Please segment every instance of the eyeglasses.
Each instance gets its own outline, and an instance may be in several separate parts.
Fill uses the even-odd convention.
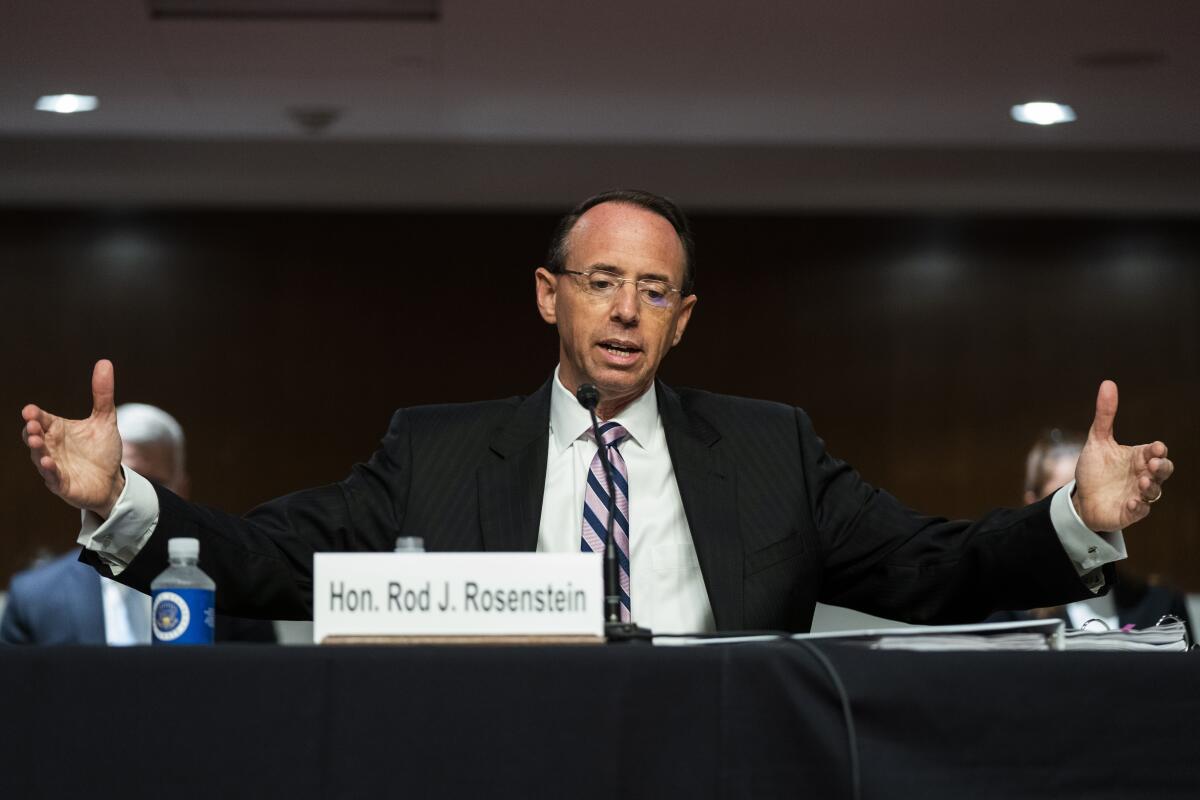
[[[584,292],[595,297],[608,299],[614,296],[618,290],[628,283],[634,284],[639,298],[645,304],[655,309],[664,310],[669,309],[674,303],[675,295],[682,294],[680,290],[663,281],[652,279],[633,279],[623,278],[609,271],[603,270],[576,271],[565,269],[561,272],[580,278],[579,283]]]

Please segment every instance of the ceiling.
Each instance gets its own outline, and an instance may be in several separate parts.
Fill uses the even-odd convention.
[[[1181,157],[1200,151],[1200,4],[1187,0],[1138,3],[1097,0],[786,2],[443,0],[435,21],[364,19],[154,19],[145,0],[3,0],[0,7],[0,201],[61,202],[89,196],[88,177],[102,168],[107,190],[154,202],[316,202],[341,177],[361,183],[379,160],[417,161],[434,151],[445,161],[432,177],[452,205],[479,196],[477,182],[453,166],[458,153],[481,161],[507,183],[482,195],[487,204],[528,204],[519,176],[587,163],[594,178],[596,158],[635,180],[644,173],[670,184],[714,159],[770,177],[764,153],[807,174],[822,164],[841,164],[847,185],[884,181],[904,200],[908,186],[950,203],[996,153],[1020,173],[1036,162],[1053,178],[1060,153],[1081,176],[1127,157],[1155,173],[1150,208],[1191,209],[1196,170],[1177,169]],[[175,184],[195,179],[274,142],[297,159],[254,182],[254,164],[226,168],[232,183],[262,183],[261,189],[154,188],[154,163],[180,170]],[[1077,123],[1050,128],[1019,125],[1007,116],[1012,103],[1037,99],[1068,101],[1078,112]],[[63,92],[98,94],[101,108],[89,114],[54,115],[32,109],[38,95]],[[408,204],[435,187],[418,182],[404,190],[340,190],[344,202]],[[723,169],[697,195],[706,204],[738,206],[736,176]],[[129,167],[94,164],[100,147],[124,153]],[[675,151],[692,154],[671,179],[661,162]],[[821,203],[807,189],[765,205]],[[928,185],[950,179],[961,187],[941,196]],[[296,119],[333,119],[316,133]],[[533,198],[557,203],[566,186]],[[324,159],[349,171],[322,176]],[[65,181],[67,168],[82,170],[86,180]],[[927,154],[945,152],[953,170]],[[1094,189],[1076,193],[1078,203],[1094,197]],[[555,176],[539,175],[531,182],[540,187]],[[981,173],[1004,176],[993,164]]]

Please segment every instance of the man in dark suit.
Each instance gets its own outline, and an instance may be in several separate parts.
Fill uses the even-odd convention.
[[[0,626],[0,642],[11,644],[106,644],[118,645],[151,644],[151,613],[149,597],[101,575],[79,559],[80,551],[76,550],[15,575],[12,581]],[[125,403],[115,410],[122,447],[122,463],[182,498],[187,498],[190,486],[186,462],[186,444],[183,430],[174,417],[158,407],[140,403]],[[217,615],[214,636],[217,641],[275,642],[274,628],[270,622]]]
[[[920,516],[862,480],[849,466],[828,455],[803,410],[773,403],[670,388],[654,379],[663,356],[682,339],[696,304],[692,238],[686,220],[672,203],[644,192],[615,192],[588,199],[563,219],[535,280],[539,312],[560,331],[559,365],[550,381],[528,397],[464,405],[434,406],[397,411],[379,450],[341,483],[273,500],[240,518],[193,506],[118,465],[119,439],[111,423],[113,365],[101,360],[93,375],[94,412],[88,420],[65,420],[32,405],[23,409],[23,436],[50,491],[88,512],[80,537],[86,561],[142,589],[165,562],[167,535],[197,536],[224,611],[288,618],[311,614],[311,554],[326,550],[388,550],[397,535],[421,535],[430,550],[535,550],[553,552],[598,548],[596,511],[608,502],[585,412],[572,399],[581,384],[596,385],[606,445],[619,469],[615,541],[622,560],[622,604],[635,620],[661,630],[808,629],[817,599],[893,618],[932,623],[979,619],[994,608],[1045,605],[1105,590],[1107,565],[1125,554],[1120,530],[1146,516],[1173,468],[1163,443],[1123,447],[1111,437],[1117,402],[1115,384],[1102,383],[1087,449],[1070,488],[1026,509],[992,512],[972,524]]]

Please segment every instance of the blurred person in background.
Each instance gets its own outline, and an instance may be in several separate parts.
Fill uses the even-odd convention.
[[[1158,584],[1157,575],[1147,579],[1136,575],[1123,563],[1116,566],[1118,579],[1110,593],[1060,606],[1022,611],[1000,611],[990,617],[988,621],[1003,621],[1060,618],[1071,628],[1079,629],[1089,620],[1100,619],[1112,630],[1131,625],[1138,628],[1154,626],[1164,615],[1173,615],[1188,622],[1188,634],[1194,642],[1194,627],[1188,617],[1186,598],[1180,591]],[[1055,428],[1043,433],[1034,444],[1027,457],[1023,493],[1023,504],[1028,506],[1050,495],[1073,479],[1077,462],[1087,439],[1080,433]]]
[[[79,548],[44,562],[14,576],[0,626],[0,641],[9,644],[88,644],[131,645],[151,643],[151,597],[102,576],[79,560]],[[116,408],[118,430],[122,440],[122,463],[180,496],[188,497],[190,486],[186,465],[186,447],[183,429],[171,415],[156,406],[130,402]],[[216,641],[275,642],[272,622],[217,616],[215,632]]]

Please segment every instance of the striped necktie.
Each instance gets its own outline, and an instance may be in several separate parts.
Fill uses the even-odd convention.
[[[616,498],[613,531],[618,550],[620,601],[620,617],[622,622],[631,622],[628,474],[625,462],[618,448],[619,443],[627,437],[627,431],[616,422],[606,422],[600,426],[600,433],[608,452],[612,470],[612,480]],[[609,494],[599,447],[587,475],[582,527],[581,551],[603,554],[606,546]],[[594,433],[589,429],[587,436],[594,441]]]

